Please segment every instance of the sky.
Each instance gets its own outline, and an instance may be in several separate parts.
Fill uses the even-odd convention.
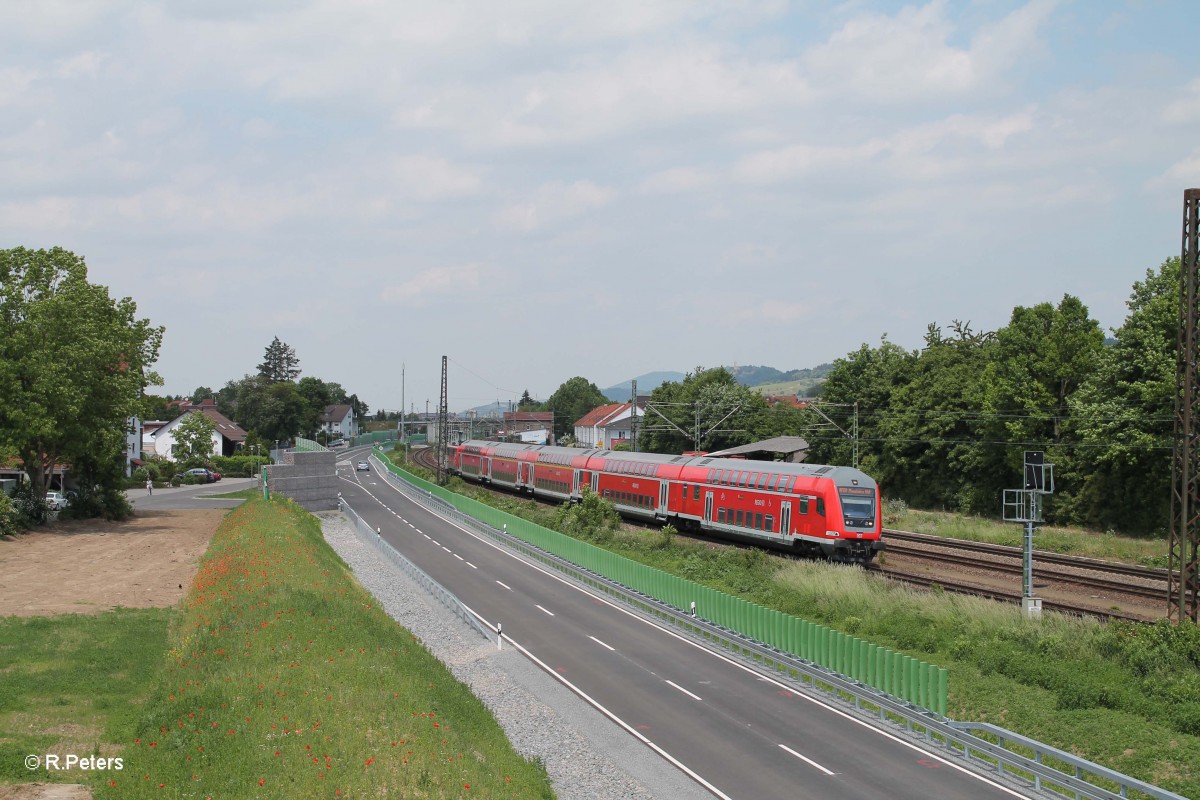
[[[1106,331],[1122,325],[1133,283],[1180,251],[1183,190],[1200,185],[1200,16],[1192,0],[976,0],[897,3],[866,0],[672,0],[409,2],[386,0],[6,0],[0,4],[0,247],[66,248],[87,260],[90,276],[165,330],[154,394],[188,394],[254,373],[275,336],[295,349],[303,374],[339,383],[376,409],[437,409],[444,355],[449,409],[548,396],[575,375],[604,388],[652,371],[755,364],[786,370],[818,366],[882,339],[919,350],[928,324],[967,320],[976,331],[1003,328],[1014,308],[1078,296]]]

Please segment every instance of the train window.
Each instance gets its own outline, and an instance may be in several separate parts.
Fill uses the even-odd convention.
[[[758,473],[750,473],[748,481],[748,488],[755,488],[758,481]]]
[[[825,506],[823,498],[817,498],[816,506],[816,510],[819,515],[825,516]]]
[[[759,477],[758,484],[758,488],[761,489],[765,488],[769,476],[765,473],[761,473]]]
[[[808,498],[801,498],[799,502],[799,514],[807,514],[808,512],[809,501]]]
[[[693,486],[693,500],[700,500],[700,487],[698,484]]]
[[[754,516],[755,517],[754,526],[757,529],[762,530],[763,526],[763,517],[762,513],[758,513],[756,512]]]
[[[720,483],[727,486],[731,484],[731,471],[727,470],[722,470],[721,473]]]
[[[765,530],[774,532],[775,530],[774,517],[769,514],[765,516]]]
[[[746,482],[747,472],[740,472],[737,477],[736,484],[738,488],[745,488]]]
[[[736,511],[736,523],[739,527],[744,525],[744,512],[741,508]]]
[[[717,510],[717,521],[721,523],[725,523],[725,508],[720,506]]]
[[[779,476],[773,475],[769,478],[767,489],[771,491],[775,491],[777,483]]]

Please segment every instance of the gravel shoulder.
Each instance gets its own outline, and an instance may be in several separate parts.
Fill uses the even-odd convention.
[[[451,614],[404,574],[360,540],[348,520],[339,512],[319,513],[327,543],[350,565],[360,583],[374,594],[391,616],[420,639],[440,660],[488,706],[517,750],[527,757],[543,761],[560,800],[593,800],[597,798],[628,798],[635,800],[710,798],[710,794],[513,649],[499,650]]]

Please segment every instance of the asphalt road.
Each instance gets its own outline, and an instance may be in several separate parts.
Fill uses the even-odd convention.
[[[547,670],[657,750],[719,798],[894,799],[981,798],[1022,796],[827,704],[793,692],[766,672],[761,674],[679,636],[567,582],[409,501],[374,473],[355,470],[357,455],[339,463],[343,497],[368,524],[379,529],[390,543],[492,624],[497,624]]]
[[[212,484],[201,484],[171,488],[155,488],[150,495],[145,488],[126,489],[126,496],[135,509],[148,510],[168,510],[234,508],[243,501],[237,498],[218,498],[211,495],[223,494],[258,486],[260,481],[256,478],[225,478]]]

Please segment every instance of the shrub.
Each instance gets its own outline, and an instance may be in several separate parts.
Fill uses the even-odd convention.
[[[32,484],[27,481],[21,481],[12,495],[12,502],[17,514],[18,525],[22,527],[30,527],[43,524],[48,518],[49,508],[45,501],[44,497],[34,495]]]
[[[15,534],[20,531],[19,517],[18,513],[12,501],[6,493],[0,491],[0,535],[6,535],[10,536]]]

